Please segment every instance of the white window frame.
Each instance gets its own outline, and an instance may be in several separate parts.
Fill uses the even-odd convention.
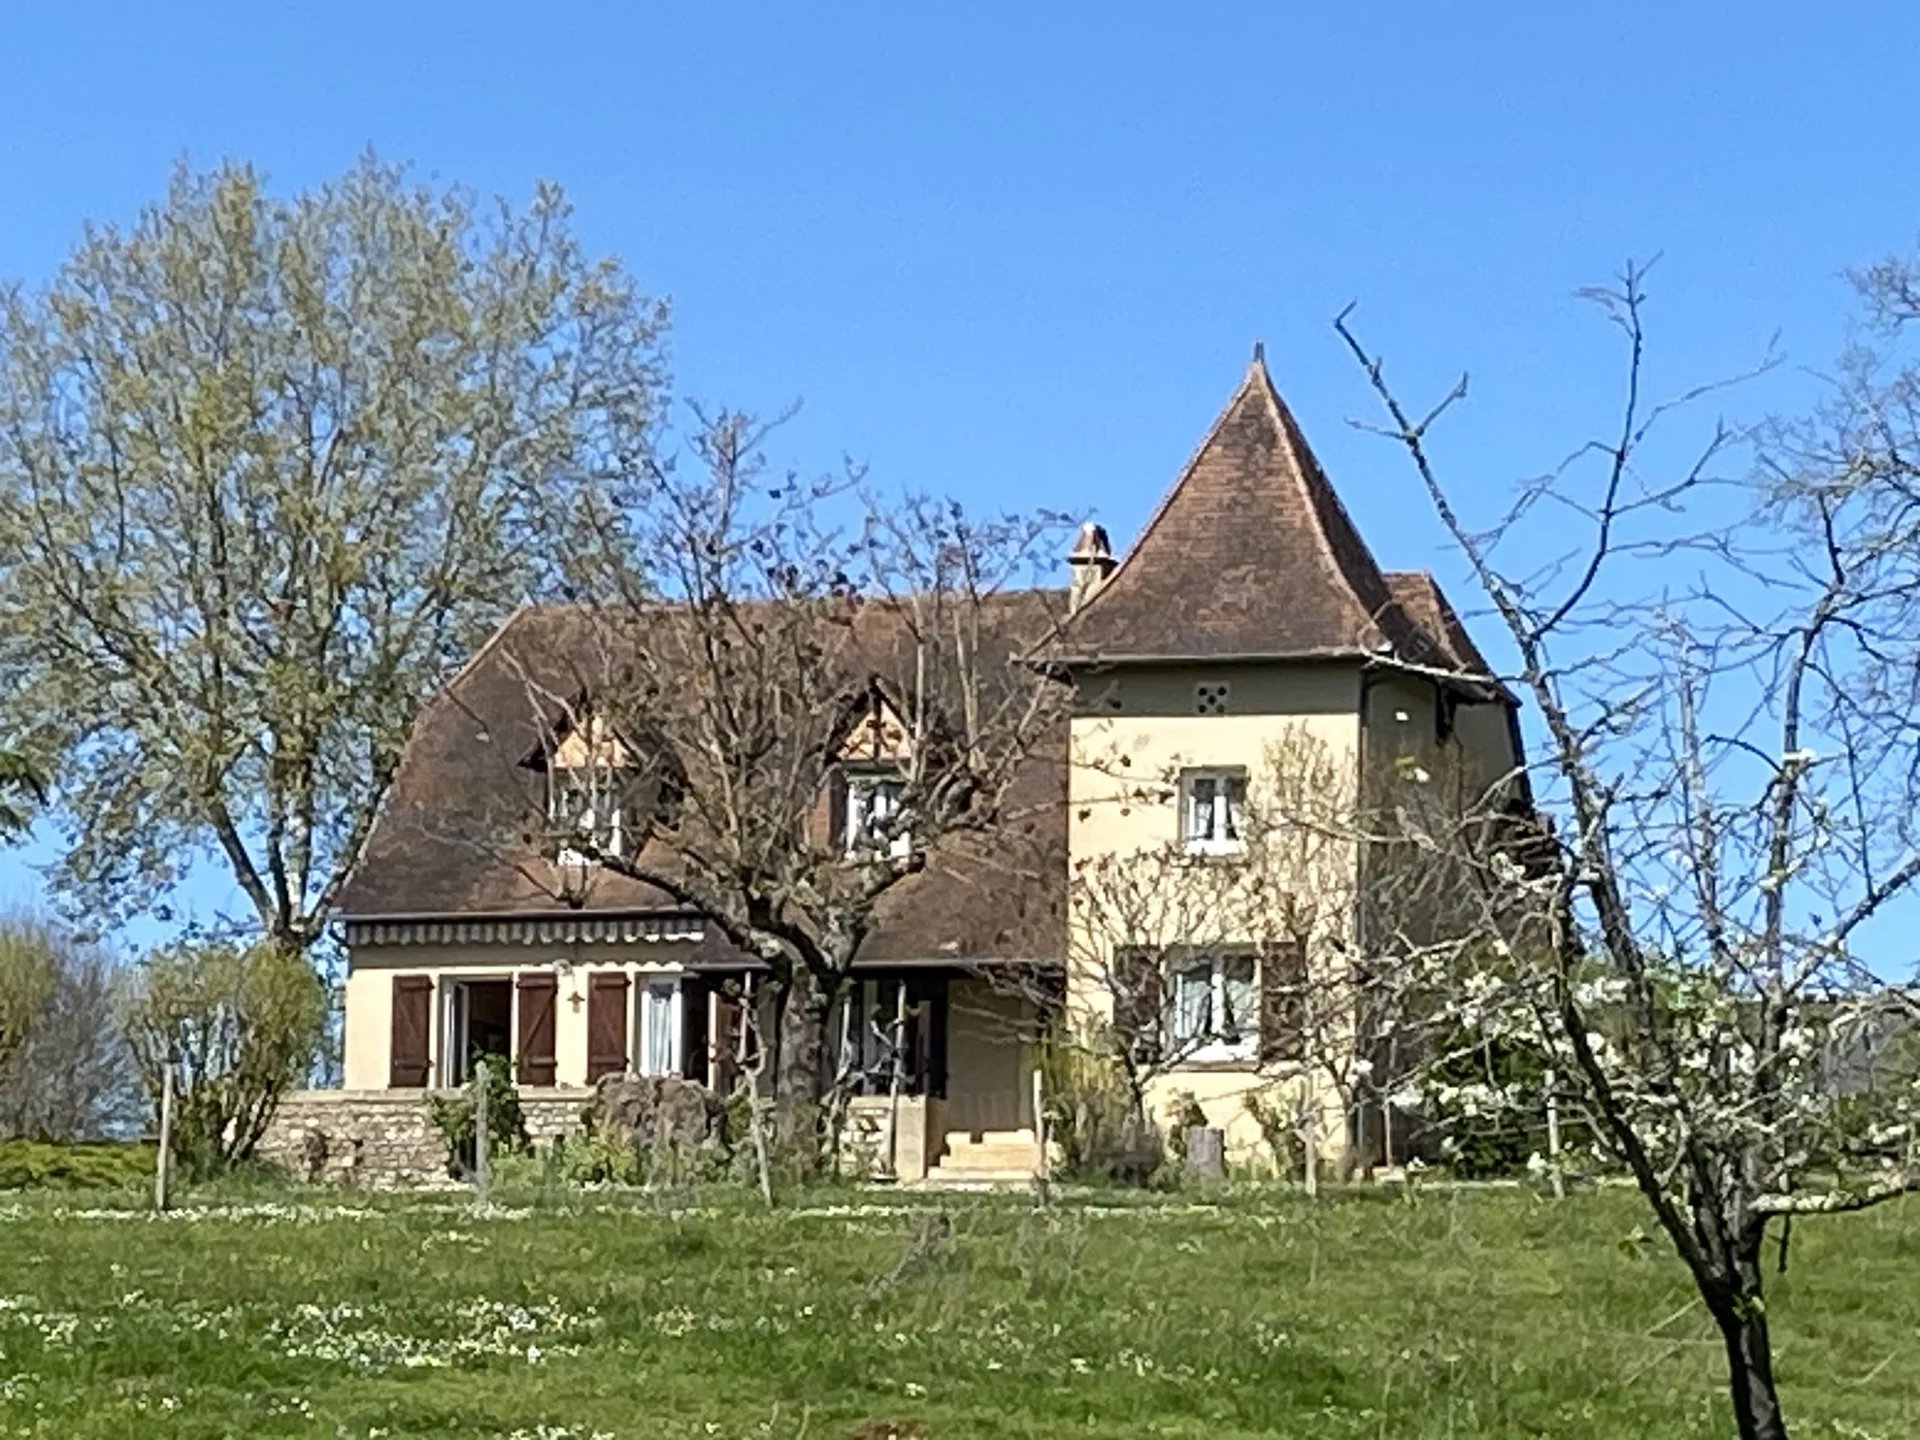
[[[622,808],[617,798],[622,787],[624,772],[609,766],[595,764],[588,766],[558,766],[548,771],[548,810],[550,823],[557,828],[566,824],[570,835],[577,829],[594,835],[597,848],[604,855],[620,858],[624,855],[625,839]],[[576,793],[583,788],[586,801],[578,816],[568,814],[562,794]],[[584,863],[586,856],[569,846],[562,846],[561,859]],[[607,813],[603,821],[598,813],[603,805]]]
[[[1196,854],[1229,855],[1244,852],[1244,811],[1248,774],[1244,767],[1210,766],[1183,769],[1179,776],[1178,817],[1180,844],[1186,852]],[[1212,797],[1209,803],[1209,834],[1201,834],[1196,823],[1199,802],[1195,792],[1202,783],[1212,785]],[[1234,798],[1234,786],[1238,787],[1238,805]]]
[[[436,977],[436,1017],[438,1055],[430,1057],[431,1073],[438,1073],[443,1088],[456,1089],[465,1085],[471,1076],[466,1070],[468,1027],[461,989],[475,983],[505,983],[509,990],[507,1058],[512,1075],[520,1057],[519,1025],[520,999],[516,972],[484,971],[470,974],[463,973],[445,974]]]
[[[1166,971],[1165,1044],[1175,1064],[1239,1061],[1255,1058],[1259,1052],[1262,972],[1255,950],[1239,945],[1171,951],[1165,958]],[[1177,1034],[1180,999],[1178,976],[1205,963],[1209,970],[1207,1034],[1193,1044]],[[1219,1033],[1219,1019],[1227,1014],[1227,970],[1235,961],[1248,967],[1251,976],[1245,1013],[1239,1016],[1238,1037],[1229,1041]]]
[[[885,787],[904,792],[906,778],[896,769],[890,768],[850,768],[844,771],[844,832],[840,838],[843,854],[852,858],[875,855],[879,849],[868,829],[876,812],[883,821],[899,813],[901,801],[897,792],[883,811],[875,812],[871,799]],[[909,829],[889,837],[885,852],[892,858],[905,858],[912,854],[913,838]]]

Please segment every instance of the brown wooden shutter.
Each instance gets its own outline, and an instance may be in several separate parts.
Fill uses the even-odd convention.
[[[1298,941],[1284,941],[1264,948],[1260,958],[1260,1021],[1259,1058],[1264,1064],[1298,1061],[1304,1057],[1305,986],[1307,981],[1304,946]]]
[[[587,1080],[591,1084],[606,1075],[623,1073],[628,1066],[629,1007],[629,977],[622,972],[592,974],[588,998],[588,1039]]]
[[[1135,948],[1122,950],[1115,955],[1115,1025],[1138,1063],[1148,1065],[1157,1064],[1161,1058],[1164,1002],[1164,977],[1160,956],[1152,950]]]
[[[836,766],[827,776],[826,788],[827,792],[825,849],[832,853],[843,853],[847,848],[848,781],[845,772]]]
[[[422,1088],[428,1085],[430,1069],[429,1041],[433,983],[429,976],[403,975],[393,979],[389,1086],[396,1088]]]
[[[523,972],[518,978],[518,1081],[524,1085],[550,1086],[556,1083],[555,1045],[557,980],[550,971]]]

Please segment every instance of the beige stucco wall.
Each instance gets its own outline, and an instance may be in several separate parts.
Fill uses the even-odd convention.
[[[1112,951],[1120,943],[1257,943],[1277,933],[1271,899],[1282,891],[1299,895],[1312,919],[1309,964],[1328,953],[1331,941],[1350,933],[1357,850],[1346,840],[1321,840],[1309,847],[1263,847],[1301,873],[1251,878],[1232,861],[1204,862],[1183,872],[1172,857],[1181,836],[1177,772],[1188,767],[1243,767],[1248,773],[1252,806],[1274,812],[1308,797],[1281,794],[1274,767],[1306,756],[1325,783],[1311,801],[1331,812],[1350,805],[1358,789],[1361,763],[1361,674],[1356,665],[1277,664],[1268,666],[1160,667],[1084,675],[1072,728],[1070,782],[1069,1007],[1082,1022],[1112,1019]],[[1260,1067],[1250,1060],[1232,1064],[1177,1063],[1148,1083],[1145,1099],[1152,1118],[1164,1125],[1178,1097],[1191,1094],[1226,1137],[1230,1164],[1271,1163],[1245,1099],[1254,1093],[1291,1111],[1308,1076],[1299,1066]],[[1196,714],[1196,687],[1224,681],[1230,686],[1226,715]],[[1336,1104],[1322,1096],[1331,1155],[1342,1132]],[[1152,936],[1120,933],[1134,923],[1161,932]],[[1148,894],[1159,886],[1175,898],[1162,901]]]
[[[401,974],[429,976],[436,982],[430,1024],[430,1061],[436,1082],[442,1072],[444,1006],[440,981],[444,979],[511,979],[523,971],[568,966],[560,974],[555,1022],[556,1083],[564,1087],[586,1084],[588,976],[595,970],[624,970],[637,988],[648,974],[676,974],[691,948],[686,942],[664,941],[638,947],[601,945],[568,946],[513,944],[488,946],[424,945],[355,947],[350,953],[345,992],[343,1083],[346,1090],[384,1089],[389,1083],[393,978]],[[518,1025],[516,994],[514,1026]]]
[[[948,1006],[947,1068],[949,1077],[946,1122],[951,1130],[977,1133],[1031,1128],[1033,1051],[1036,1023],[1032,1002],[1006,986],[977,976],[956,980],[950,988]]]

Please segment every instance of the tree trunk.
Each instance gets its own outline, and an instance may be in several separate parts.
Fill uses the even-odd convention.
[[[805,967],[795,967],[779,1016],[780,1043],[775,1078],[775,1137],[783,1159],[803,1174],[811,1174],[819,1165],[821,1154],[820,1120],[828,1030],[832,1013],[833,994]]]
[[[1763,1296],[1760,1268],[1761,1235],[1756,1234],[1750,1244],[1742,1244],[1735,1265],[1738,1278],[1708,1304],[1721,1331],[1727,1356],[1729,1388],[1740,1440],[1787,1440],[1788,1433],[1778,1397],[1772,1366],[1770,1337]]]

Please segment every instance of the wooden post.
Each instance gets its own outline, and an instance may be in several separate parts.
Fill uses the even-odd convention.
[[[1556,1200],[1564,1199],[1565,1191],[1561,1160],[1561,1142],[1555,1070],[1548,1068],[1543,1075],[1545,1087],[1549,1175],[1552,1192]]]
[[[1036,1140],[1036,1176],[1041,1199],[1044,1204],[1050,1197],[1050,1144],[1046,1118],[1043,1072],[1036,1059],[1032,1074],[1033,1127]]]
[[[898,1178],[897,1156],[898,1152],[899,1114],[904,1081],[904,1043],[907,1012],[907,986],[904,977],[897,982],[896,1010],[892,1032],[892,1060],[890,1082],[889,1126],[887,1144],[887,1167],[889,1174]]]
[[[163,1213],[169,1208],[172,1176],[172,1136],[175,1102],[174,1066],[171,1061],[163,1063],[160,1105],[159,1130],[154,1189],[154,1208]]]
[[[1309,1095],[1302,1132],[1304,1156],[1304,1176],[1306,1196],[1310,1199],[1316,1199],[1318,1192],[1319,1151],[1318,1134],[1318,1113],[1313,1097]]]
[[[490,1145],[488,1095],[489,1091],[487,1061],[482,1060],[476,1070],[477,1083],[474,1110],[475,1138],[475,1155],[474,1178],[477,1203],[484,1205],[488,1202],[490,1186]]]

